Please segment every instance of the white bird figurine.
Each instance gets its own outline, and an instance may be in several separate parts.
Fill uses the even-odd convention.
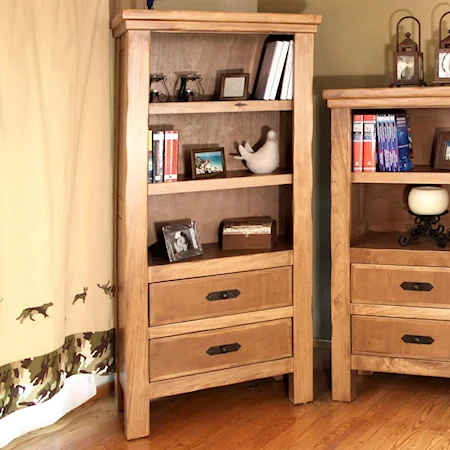
[[[272,130],[267,132],[267,139],[263,146],[256,152],[254,151],[250,145],[246,142],[244,146],[240,145],[238,146],[238,150],[241,156],[236,156],[233,158],[237,159],[244,160],[249,170],[254,173],[259,174],[265,174],[273,172],[278,168],[280,159],[279,152],[278,134]]]

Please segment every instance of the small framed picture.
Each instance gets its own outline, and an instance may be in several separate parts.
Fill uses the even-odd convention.
[[[219,100],[244,100],[248,98],[249,73],[242,73],[230,74],[224,73],[226,74],[221,74],[221,80],[220,87]]]
[[[226,166],[224,152],[224,148],[212,148],[208,149],[191,150],[191,156],[192,176],[194,179],[225,176]]]
[[[203,252],[198,236],[195,221],[191,221],[187,223],[166,225],[162,227],[164,237],[167,251],[170,262],[178,261],[196,256],[201,256]]]
[[[433,167],[436,169],[450,170],[450,128],[436,128],[434,138],[434,162]]]

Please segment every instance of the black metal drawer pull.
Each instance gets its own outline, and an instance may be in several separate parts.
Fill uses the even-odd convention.
[[[403,282],[401,285],[402,289],[409,291],[417,291],[428,292],[432,290],[434,286],[429,283],[411,282]]]
[[[234,352],[238,351],[241,347],[241,345],[237,343],[233,343],[233,344],[222,345],[218,346],[210,347],[207,351],[206,353],[211,356],[216,355]]]
[[[402,338],[403,341],[408,344],[430,345],[434,342],[433,338],[429,336],[422,336],[408,335],[404,335]]]
[[[241,293],[239,290],[235,289],[236,290],[229,290],[214,292],[209,293],[207,297],[206,296],[207,300],[212,301],[225,300],[237,298]]]

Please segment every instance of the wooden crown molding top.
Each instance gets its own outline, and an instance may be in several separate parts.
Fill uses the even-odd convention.
[[[341,89],[331,89],[323,91],[323,97],[327,102],[329,108],[392,108],[431,107],[450,107],[450,87],[404,87],[400,88],[375,88]]]
[[[265,13],[221,12],[193,11],[162,11],[133,9],[121,11],[111,22],[111,27],[114,32],[114,37],[118,37],[130,30],[178,31],[240,32],[258,33],[292,33],[301,32],[316,33],[318,25],[322,24],[322,16],[316,15]]]

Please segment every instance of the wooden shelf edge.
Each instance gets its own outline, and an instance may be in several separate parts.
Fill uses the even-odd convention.
[[[209,259],[200,259],[183,262],[162,264],[148,267],[148,273],[149,283],[177,280],[207,276],[233,273],[287,266],[293,266],[293,250],[277,250],[259,253],[252,253],[240,255],[226,256]]]
[[[271,377],[285,374],[293,372],[293,358],[285,358],[279,360],[255,364],[201,374],[172,379],[150,383],[150,400],[164,397],[216,387],[239,383],[247,381]]]
[[[242,100],[238,101],[214,101],[192,102],[185,103],[181,102],[149,103],[149,115],[192,114],[225,113],[233,113],[283,111],[292,111],[293,107],[293,101],[289,100]]]
[[[417,360],[398,358],[371,356],[351,355],[351,370],[357,370],[412,375],[450,378],[450,362],[435,361],[427,360]]]
[[[244,176],[233,176],[233,171],[229,171],[229,176],[222,178],[214,178],[194,180],[185,180],[172,183],[156,183],[148,185],[148,196],[171,194],[201,192],[206,191],[227,190],[264,187],[286,185],[291,185],[293,182],[293,175],[289,173],[279,173],[264,175],[260,175],[250,174],[246,171],[235,171],[237,175],[242,175],[243,172],[247,174]]]
[[[154,339],[191,333],[218,329],[263,322],[293,317],[293,306],[287,306],[278,308],[231,315],[229,316],[214,317],[205,319],[183,322],[172,324],[149,327],[149,339]]]
[[[381,317],[404,318],[409,318],[427,320],[439,320],[450,321],[450,309],[429,307],[403,306],[381,305],[377,305],[362,303],[351,303],[351,314],[355,315],[376,316]]]
[[[389,184],[450,184],[450,172],[434,171],[430,166],[417,166],[414,170],[406,172],[390,172],[362,173],[356,173],[352,172],[351,177],[351,182],[354,183]]]

